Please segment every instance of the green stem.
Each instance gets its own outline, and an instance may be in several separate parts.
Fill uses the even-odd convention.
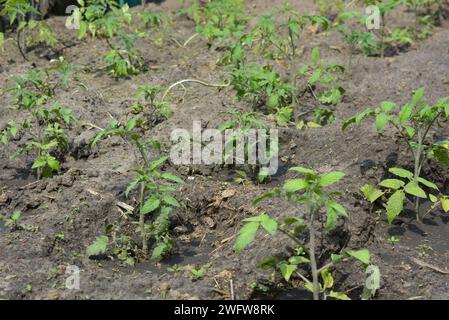
[[[309,242],[309,253],[310,263],[312,271],[313,296],[314,300],[319,300],[319,288],[318,275],[318,271],[315,254],[315,230],[313,225],[314,217],[314,211],[312,210],[309,223],[309,233],[310,237]]]
[[[421,161],[423,144],[423,140],[422,136],[421,131],[418,130],[418,145],[415,156],[414,173],[414,181],[417,182],[419,177],[420,177],[421,165]],[[419,211],[419,197],[415,197],[415,208],[416,218],[418,222],[420,222]]]
[[[145,192],[145,183],[143,182],[141,183],[140,198],[140,206],[139,219],[139,223],[142,241],[142,251],[145,258],[148,254],[148,246],[147,242],[148,242],[146,233],[145,228],[145,216],[142,212],[144,200]]]
[[[26,56],[21,46],[21,39],[22,29],[20,29],[19,31],[18,29],[17,36],[17,44],[19,51],[21,55],[24,59],[24,60],[29,61]]]

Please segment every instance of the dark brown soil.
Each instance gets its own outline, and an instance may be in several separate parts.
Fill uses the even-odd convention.
[[[129,170],[135,166],[137,160],[131,148],[118,139],[106,139],[91,151],[87,145],[98,130],[82,125],[89,123],[105,129],[112,118],[125,119],[137,88],[141,84],[166,86],[184,78],[194,78],[213,83],[222,83],[226,78],[225,71],[216,64],[222,53],[211,48],[198,36],[185,48],[180,48],[170,37],[182,42],[194,33],[194,23],[183,17],[175,17],[173,29],[159,47],[147,38],[137,44],[151,67],[149,71],[127,80],[116,80],[104,71],[102,55],[107,49],[106,43],[96,39],[90,39],[62,50],[65,58],[77,66],[77,78],[67,90],[57,90],[56,99],[71,108],[78,119],[78,126],[70,132],[72,142],[71,153],[64,161],[62,175],[37,181],[31,168],[31,160],[25,156],[10,160],[7,152],[21,142],[17,141],[0,151],[0,214],[8,216],[17,208],[23,212],[22,222],[40,228],[36,232],[21,230],[12,231],[0,224],[0,299],[161,299],[230,299],[229,283],[232,278],[236,297],[242,299],[265,297],[250,286],[256,281],[265,281],[270,275],[257,269],[257,263],[263,257],[288,251],[294,245],[280,234],[274,239],[262,236],[242,254],[236,254],[234,249],[235,237],[244,218],[262,211],[279,217],[295,209],[284,201],[273,199],[252,208],[252,200],[292,176],[285,168],[298,165],[311,167],[319,171],[340,170],[348,173],[342,185],[345,195],[343,202],[350,215],[346,227],[340,227],[320,244],[326,250],[367,247],[382,273],[382,284],[377,299],[449,299],[449,275],[415,264],[414,257],[444,270],[449,262],[449,219],[438,211],[419,224],[405,214],[394,226],[388,225],[383,215],[379,218],[360,196],[358,190],[364,184],[381,180],[388,167],[396,164],[406,167],[412,164],[410,157],[389,131],[379,138],[372,124],[341,130],[341,123],[350,116],[386,100],[405,103],[414,89],[424,85],[430,101],[449,95],[449,26],[436,27],[432,36],[394,57],[382,59],[356,55],[353,67],[343,85],[346,90],[345,100],[335,108],[337,122],[319,129],[299,130],[292,128],[281,130],[282,166],[278,175],[267,185],[238,185],[233,182],[234,172],[217,167],[167,167],[188,181],[179,196],[186,208],[177,210],[172,226],[177,249],[173,256],[161,262],[149,261],[130,267],[112,259],[95,260],[84,257],[85,248],[111,223],[122,218],[115,202],[124,200],[133,206],[135,199],[125,199],[123,193],[133,176]],[[191,129],[193,120],[200,120],[215,129],[227,119],[225,112],[234,109],[245,110],[245,104],[237,101],[231,88],[220,90],[189,84],[185,93],[178,89],[172,102],[174,115],[145,134],[167,143],[173,128]],[[12,108],[6,88],[11,82],[10,76],[24,73],[32,63],[44,68],[48,63],[45,49],[29,51],[30,62],[24,62],[11,40],[0,57],[0,129],[17,114]],[[322,56],[332,62],[347,64],[346,45],[336,33],[308,34],[303,45],[303,60],[308,58],[313,47],[319,46]],[[336,274],[341,290],[353,292],[356,299],[363,276],[353,265],[346,265]],[[283,283],[268,290],[268,296],[283,299],[311,298],[302,290]],[[202,280],[193,280],[188,271],[173,275],[166,268],[176,263],[182,266],[212,264]],[[80,290],[65,290],[65,267],[76,264],[81,270]],[[284,1],[247,1],[249,14],[256,17]],[[75,35],[63,27],[65,17],[50,17],[49,22],[64,42],[73,40]],[[302,12],[314,11],[313,0],[289,1]],[[449,192],[447,173],[437,169],[434,179]],[[163,2],[160,8],[171,10],[177,8],[177,0]],[[401,12],[395,21],[406,24],[411,14]],[[449,137],[449,126],[440,129],[439,136]],[[393,245],[387,241],[392,234],[401,241]],[[223,191],[233,195],[223,199]]]

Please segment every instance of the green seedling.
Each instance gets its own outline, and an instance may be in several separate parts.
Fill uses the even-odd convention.
[[[183,271],[183,267],[177,264],[173,264],[172,266],[167,267],[167,271],[175,274],[178,274]]]
[[[320,103],[328,105],[335,105],[341,102],[344,95],[345,91],[338,83],[340,79],[340,75],[345,73],[345,69],[342,65],[330,64],[320,58],[320,54],[318,48],[314,48],[312,51],[312,63],[303,65],[298,73],[307,79],[307,84],[309,89],[312,94]]]
[[[28,142],[24,148],[19,148],[13,157],[19,153],[33,153],[36,157],[31,169],[36,169],[38,179],[50,176],[54,170],[60,172],[60,163],[57,158],[63,154],[67,149],[68,143],[67,131],[71,126],[74,120],[71,110],[55,101],[50,107],[48,103],[52,98],[55,90],[57,86],[64,83],[68,77],[71,69],[63,60],[59,60],[58,67],[52,68],[58,72],[59,80],[51,84],[48,80],[51,69],[45,70],[47,80],[43,77],[42,72],[38,69],[30,69],[25,75],[14,77],[15,84],[7,89],[13,96],[13,102],[16,106],[18,111],[28,116],[19,124],[14,121],[9,121],[5,129],[3,129],[0,136],[3,144],[7,145],[11,139],[15,139],[19,132],[30,135],[33,138]]]
[[[398,238],[394,236],[390,236],[388,239],[388,242],[393,246],[397,243],[399,243],[400,239],[398,239]]]
[[[15,210],[17,211],[14,211],[10,218],[3,218],[5,227],[8,227],[12,229],[18,229],[20,225],[19,222],[19,221],[21,217],[21,213],[19,210]]]
[[[180,207],[179,203],[171,194],[177,191],[171,184],[184,184],[183,180],[169,172],[159,172],[160,168],[169,158],[165,156],[151,162],[148,157],[149,149],[152,144],[148,144],[138,130],[139,124],[137,120],[132,119],[122,126],[116,119],[112,122],[109,128],[99,133],[92,142],[92,147],[100,140],[110,136],[119,136],[134,147],[140,156],[139,159],[139,166],[133,170],[137,173],[137,177],[132,181],[125,192],[126,198],[134,190],[139,188],[138,205],[135,210],[139,215],[138,231],[141,237],[142,251],[144,257],[148,256],[148,240],[150,236],[157,242],[152,253],[152,258],[159,259],[171,251],[173,243],[169,233],[169,217],[173,207]],[[152,222],[147,224],[145,220],[149,220]]]
[[[192,277],[196,280],[200,280],[204,278],[205,275],[207,270],[211,265],[211,263],[208,263],[199,268],[194,268],[194,267],[190,269]]]
[[[43,20],[38,21],[29,17],[36,16],[41,14],[26,0],[5,0],[3,7],[0,11],[0,16],[8,16],[11,27],[16,21],[18,24],[16,42],[18,48],[23,58],[28,61],[26,54],[27,52],[27,48],[32,44],[43,43],[52,48],[58,43],[54,33],[45,21]],[[4,36],[2,33],[0,42],[3,42]]]
[[[389,172],[402,179],[406,179],[407,183],[398,179],[387,179],[378,184],[387,190],[382,191],[373,186],[367,185],[361,189],[365,196],[372,203],[385,194],[390,196],[386,207],[388,219],[390,223],[403,211],[403,202],[408,199],[405,194],[415,197],[414,206],[416,218],[420,222],[419,208],[420,200],[429,198],[434,205],[441,204],[445,212],[449,211],[448,198],[440,192],[438,187],[432,182],[420,177],[427,157],[433,157],[444,166],[448,166],[448,141],[443,141],[432,143],[428,141],[431,131],[439,121],[447,120],[449,116],[449,98],[442,98],[435,104],[429,104],[424,101],[424,88],[420,88],[414,92],[412,100],[400,107],[393,102],[385,101],[376,109],[368,108],[360,114],[349,119],[343,124],[343,130],[352,124],[360,124],[366,117],[375,117],[377,130],[381,133],[388,124],[395,129],[400,140],[407,145],[410,152],[413,156],[414,162],[414,168],[413,172],[400,168],[391,168]],[[430,189],[433,193],[425,192],[422,187]]]
[[[361,49],[366,56],[370,56],[374,55],[379,51],[378,46],[376,38],[374,33],[370,32],[364,31],[363,26],[365,23],[365,19],[360,12],[342,12],[338,17],[339,24],[335,27],[335,31],[339,32],[347,43],[349,47],[349,54],[348,69],[349,71],[352,67],[353,56]],[[358,29],[350,26],[356,18],[358,21]]]
[[[379,269],[370,264],[370,256],[368,250],[364,249],[358,250],[345,250],[337,254],[333,254],[330,262],[319,267],[317,259],[321,254],[317,252],[317,241],[316,236],[317,232],[329,232],[334,229],[339,217],[347,217],[347,213],[344,207],[334,200],[339,194],[338,192],[326,191],[328,187],[343,179],[344,173],[335,171],[320,175],[310,169],[302,167],[294,167],[289,170],[301,174],[305,177],[288,180],[281,188],[277,188],[255,200],[255,203],[272,196],[285,198],[297,206],[304,207],[305,212],[284,218],[279,220],[265,214],[245,219],[245,224],[240,231],[236,243],[236,251],[240,252],[254,241],[258,230],[262,229],[270,235],[273,236],[280,232],[285,235],[295,243],[296,249],[294,255],[285,260],[281,260],[275,257],[271,257],[260,263],[261,268],[275,268],[287,282],[295,275],[303,281],[306,289],[313,293],[314,300],[324,299],[328,297],[339,299],[349,299],[345,294],[333,290],[334,282],[330,269],[335,267],[341,261],[354,258],[362,263],[365,269],[374,272],[371,279],[374,284],[365,289],[365,297],[373,296],[378,287]],[[311,280],[300,271],[303,265],[310,266]],[[317,224],[323,214],[327,222]],[[304,235],[308,230],[308,242]]]
[[[430,252],[434,250],[433,249],[428,243],[424,242],[421,242],[417,247],[417,248],[419,251],[418,255],[422,258],[426,258],[430,256]]]
[[[229,163],[229,157],[233,156],[232,163],[235,164],[243,164],[251,177],[255,178],[259,183],[263,183],[268,177],[266,170],[264,170],[262,165],[257,161],[253,164],[246,164],[245,159],[234,158],[239,154],[236,150],[238,147],[238,140],[240,135],[245,136],[250,130],[263,129],[268,129],[265,121],[258,119],[264,115],[254,112],[247,112],[243,113],[238,111],[231,111],[227,113],[232,116],[232,120],[229,121],[220,126],[219,129],[222,133],[229,129],[233,129],[232,134],[227,141],[230,145],[225,145],[225,157],[224,159],[225,163]],[[261,141],[257,139],[252,143],[245,143],[244,154],[245,158],[249,158],[249,154],[254,154],[259,147],[258,141]],[[270,140],[269,144],[270,146],[266,152],[266,156],[268,160],[277,153],[277,147]],[[243,178],[243,171],[238,171],[241,178],[246,179],[247,175],[246,171]],[[259,130],[258,135],[263,134]],[[232,151],[231,155],[228,151]],[[241,179],[241,183],[245,181]]]
[[[261,68],[259,65],[251,64],[234,70],[231,76],[231,86],[236,90],[238,99],[248,101],[254,109],[262,108],[266,106],[268,112],[272,113],[276,113],[283,108],[290,106],[293,102],[294,88],[291,84],[281,80],[280,76],[277,72],[273,71],[271,67],[267,65]]]
[[[209,44],[215,43],[217,46],[226,47],[232,44],[232,39],[240,37],[244,29],[249,18],[244,12],[244,0],[217,0],[215,1],[211,1],[203,6],[199,5],[198,1],[194,1],[188,9],[183,11],[185,13],[196,22],[196,32],[203,36]]]
[[[80,23],[80,27],[78,37],[81,38],[85,37],[88,32],[93,36],[99,37],[105,40],[110,50],[105,56],[104,60],[110,70],[112,75],[117,78],[126,78],[140,73],[146,71],[146,67],[143,59],[139,53],[135,50],[135,41],[139,38],[145,36],[145,33],[139,32],[132,28],[132,17],[127,4],[120,8],[112,2],[108,1],[101,1],[94,6],[95,10],[90,10],[90,6],[80,8],[80,17],[83,18]],[[117,43],[112,40],[118,38]]]
[[[287,4],[276,12],[275,15],[285,17],[285,21],[278,26],[275,23],[272,15],[266,15],[261,17],[258,23],[252,32],[252,41],[256,43],[257,47],[264,57],[275,59],[279,57],[288,60],[290,67],[290,84],[295,91],[297,87],[297,72],[296,68],[298,55],[297,51],[303,32],[308,25],[321,25],[324,30],[328,29],[330,25],[329,20],[322,16],[314,15],[301,15]],[[297,92],[293,92],[292,97],[294,103],[296,103]]]
[[[160,119],[164,120],[169,118],[172,114],[172,110],[167,103],[156,98],[158,94],[162,92],[162,87],[158,86],[153,86],[153,87],[146,85],[141,85],[138,89],[135,96],[137,101],[133,104],[132,109],[135,111],[150,111],[150,117],[153,118],[153,122],[157,123],[159,118]]]
[[[36,232],[40,229],[36,226],[35,226],[23,223],[20,222],[22,214],[20,210],[15,210],[9,218],[6,218],[2,216],[0,216],[0,221],[4,221],[4,226],[8,228],[12,231],[21,230],[25,230],[31,232]]]

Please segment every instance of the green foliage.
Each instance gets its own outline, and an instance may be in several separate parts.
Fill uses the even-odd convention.
[[[406,179],[407,183],[398,178],[382,180],[379,184],[382,190],[370,185],[365,185],[361,190],[365,197],[372,203],[374,202],[382,196],[386,196],[388,199],[386,205],[386,212],[389,224],[391,224],[403,210],[405,206],[404,203],[407,195],[418,198],[429,199],[432,203],[430,211],[441,205],[445,212],[449,212],[449,207],[446,205],[448,197],[442,194],[437,186],[433,183],[421,177],[415,178],[414,174],[407,170],[400,168],[390,168],[389,172],[400,178]],[[433,193],[427,192],[423,189],[431,189]]]
[[[209,263],[202,266],[199,268],[192,268],[190,269],[193,279],[198,280],[200,280],[205,276],[207,269],[212,265]]]
[[[250,154],[256,154],[258,151],[259,141],[263,141],[261,135],[265,133],[261,131],[256,132],[257,129],[268,129],[267,125],[263,120],[259,119],[263,114],[255,112],[249,112],[229,111],[228,113],[233,118],[219,127],[220,132],[232,129],[231,134],[226,141],[226,145],[224,145],[224,162],[236,165],[242,164],[246,171],[237,171],[242,180],[237,180],[238,183],[245,182],[248,175],[260,183],[266,182],[268,175],[264,167],[260,162],[260,159],[256,159],[256,163],[248,163],[244,160],[249,158]],[[278,146],[266,136],[267,142],[269,146],[265,147],[265,159],[270,160],[278,154]],[[236,158],[239,154],[237,151],[239,141],[245,141],[244,152],[245,159]],[[254,134],[255,141],[250,141],[250,139],[246,139],[246,135],[250,132],[251,129]]]
[[[104,235],[100,235],[102,236],[97,237],[95,241],[90,245],[87,247],[86,251],[86,255],[89,257],[98,255],[103,254],[106,252],[109,241],[108,237]]]
[[[248,101],[255,109],[258,106],[262,105],[267,107],[268,111],[273,113],[285,107],[288,107],[292,102],[294,89],[291,84],[281,80],[280,75],[269,66],[267,65],[261,68],[259,65],[251,64],[242,67],[233,71],[231,75],[231,85],[236,91],[238,99]]]
[[[303,15],[287,5],[277,10],[274,14],[263,15],[253,29],[252,33],[255,49],[266,58],[273,59],[283,58],[288,60],[293,63],[297,55],[296,51],[303,32],[307,26],[320,24],[325,31],[329,28],[330,23],[325,17],[317,15]],[[283,21],[279,24],[275,23],[274,15],[284,17]]]
[[[410,183],[404,186],[404,189],[400,189],[403,185],[399,181],[389,179],[381,183],[381,186],[395,190],[387,204],[387,213],[390,224],[394,219],[403,209],[403,203],[406,193],[415,197],[415,210],[417,219],[419,220],[419,198],[427,198],[426,194],[419,186],[420,183],[431,189],[438,190],[435,184],[422,178],[421,173],[427,157],[432,157],[441,162],[443,168],[446,166],[448,157],[448,149],[441,147],[447,145],[447,141],[442,141],[435,143],[428,142],[428,137],[435,125],[440,120],[447,120],[449,117],[449,98],[442,98],[435,104],[429,104],[424,101],[424,88],[419,88],[414,93],[410,101],[399,107],[393,102],[388,101],[382,102],[378,108],[373,109],[369,108],[344,122],[343,126],[343,130],[353,124],[360,124],[366,117],[375,117],[376,128],[380,133],[387,125],[391,125],[396,131],[398,136],[408,147],[414,159],[414,172],[412,173],[402,169],[391,169],[391,173],[403,178],[409,179]],[[363,192],[368,200],[372,202],[376,200],[379,196],[379,191],[365,185]]]
[[[81,6],[80,11],[80,16],[81,20],[78,35],[79,39],[85,37],[87,33],[104,39],[111,50],[105,54],[104,60],[112,75],[117,78],[126,78],[140,73],[146,71],[146,66],[142,57],[135,49],[135,41],[139,38],[144,37],[145,33],[139,32],[133,28],[132,17],[127,4],[119,9],[114,1],[106,0],[96,0],[85,3],[83,0],[78,0]],[[114,42],[115,37],[119,41]]]
[[[194,1],[190,7],[183,12],[196,22],[196,31],[206,39],[210,44],[215,43],[219,46],[227,46],[231,44],[232,39],[240,37],[244,29],[249,18],[244,12],[244,0],[218,0],[212,1],[203,6],[199,5],[198,1]]]
[[[152,12],[154,11],[144,11],[139,13],[138,14],[138,15],[142,23],[144,28],[158,28],[162,26],[166,25],[170,22],[166,13],[162,11]]]
[[[314,48],[312,51],[312,63],[303,65],[299,72],[301,76],[306,77],[308,86],[317,97],[319,102],[329,105],[335,105],[340,103],[345,91],[338,83],[340,79],[340,75],[344,73],[345,69],[343,66],[334,64],[329,64],[325,61],[321,59],[318,48]]]
[[[9,227],[12,229],[14,229],[18,227],[19,225],[19,221],[21,217],[21,213],[19,210],[15,210],[17,211],[14,211],[10,218],[5,219],[5,227]]]
[[[170,252],[173,246],[173,241],[170,236],[169,231],[169,218],[173,207],[180,207],[180,203],[171,194],[177,190],[172,184],[184,184],[183,180],[169,172],[161,172],[160,169],[169,157],[163,157],[151,162],[148,158],[148,152],[153,144],[146,142],[139,131],[139,121],[132,119],[122,125],[118,121],[114,120],[107,129],[99,133],[92,142],[92,147],[100,140],[110,136],[118,136],[134,146],[140,155],[139,166],[134,170],[138,175],[129,185],[125,192],[126,198],[134,190],[139,188],[138,207],[135,209],[139,217],[139,224],[138,231],[141,235],[142,247],[142,252],[145,257],[148,253],[148,241],[149,237],[153,237],[156,242],[151,258],[159,259]]]
[[[67,64],[62,58],[54,62],[53,66],[45,70],[46,78],[44,78],[43,73],[40,69],[29,69],[27,73],[21,76],[14,76],[15,84],[7,89],[12,93],[13,98],[13,102],[16,106],[18,111],[25,115],[24,119],[21,124],[14,121],[9,121],[6,127],[1,131],[0,139],[3,144],[7,145],[11,139],[17,138],[19,132],[31,136],[31,141],[27,142],[26,146],[17,150],[16,154],[25,152],[35,154],[35,160],[32,165],[32,169],[36,169],[38,179],[49,176],[55,171],[60,172],[60,163],[58,159],[68,148],[68,140],[67,131],[75,120],[70,109],[61,105],[58,101],[51,102],[56,88],[64,84],[67,80],[72,69],[71,64]],[[57,81],[50,83],[50,73],[56,73],[57,77]]]
[[[151,115],[161,119],[168,119],[172,115],[172,111],[169,105],[165,102],[161,100],[157,100],[156,98],[159,93],[163,91],[161,86],[154,86],[143,85],[139,86],[135,95],[136,101],[131,108],[135,111],[142,111],[146,110],[152,113]]]
[[[27,50],[26,47],[34,44],[43,43],[51,48],[55,47],[58,42],[54,33],[44,20],[37,21],[28,17],[35,15],[39,15],[39,12],[26,0],[4,0],[3,8],[0,11],[0,16],[9,16],[10,26],[11,26],[16,22],[18,23],[16,43],[23,58],[27,60],[26,54]],[[0,48],[2,47],[1,43],[3,39],[3,33],[0,42]],[[30,36],[25,39],[25,34],[29,34]],[[25,47],[21,46],[25,45]]]
[[[236,242],[236,251],[239,253],[256,240],[258,230],[262,229],[272,237],[281,231],[297,244],[294,255],[284,260],[274,257],[270,257],[260,263],[259,267],[264,269],[273,268],[279,272],[285,281],[290,281],[295,274],[304,282],[304,287],[313,293],[314,299],[330,297],[337,299],[349,299],[345,294],[333,290],[334,282],[332,275],[329,269],[335,267],[340,262],[350,258],[358,260],[362,263],[365,269],[372,268],[368,250],[346,250],[338,255],[332,255],[331,262],[320,268],[317,268],[315,235],[317,226],[313,223],[322,213],[327,217],[323,232],[329,232],[335,228],[338,217],[347,217],[347,213],[344,207],[334,200],[340,193],[325,190],[338,182],[344,177],[344,173],[336,171],[327,173],[321,175],[310,169],[302,167],[294,167],[289,170],[302,174],[303,178],[289,179],[281,188],[277,188],[261,196],[255,200],[255,204],[271,196],[286,198],[294,204],[305,209],[304,213],[286,217],[279,220],[265,214],[245,219],[245,223],[238,235]],[[301,271],[302,265],[310,266],[312,281],[303,275]],[[309,234],[309,238],[305,245],[307,250],[303,247],[305,240],[303,236],[307,230]],[[374,293],[378,286],[373,289]]]

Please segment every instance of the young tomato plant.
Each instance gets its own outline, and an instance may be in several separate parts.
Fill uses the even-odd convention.
[[[19,129],[14,129],[32,136],[31,141],[27,143],[25,147],[18,150],[18,154],[23,152],[35,154],[35,159],[31,168],[36,170],[38,179],[50,176],[55,171],[59,172],[61,168],[58,158],[62,158],[68,147],[68,138],[67,131],[71,126],[74,119],[71,109],[67,108],[56,102],[50,107],[40,106],[29,110],[30,116],[20,125]],[[10,128],[11,136],[15,136]]]
[[[295,10],[288,5],[284,5],[276,14],[285,17],[285,21],[279,26],[275,25],[273,17],[269,15],[262,16],[252,32],[252,37],[254,41],[264,57],[275,59],[278,57],[285,59],[289,62],[290,72],[290,84],[293,88],[297,88],[297,72],[296,68],[298,55],[297,50],[303,32],[309,24],[314,25],[318,24],[322,26],[325,31],[329,28],[330,22],[325,17],[316,15],[301,15]],[[297,92],[294,92],[291,99],[296,103]]]
[[[384,180],[380,185],[393,192],[387,204],[387,213],[390,224],[403,209],[403,204],[407,193],[415,198],[414,207],[417,220],[420,221],[419,208],[420,198],[428,198],[427,194],[419,185],[423,185],[438,192],[438,187],[433,183],[421,177],[426,158],[431,156],[444,165],[448,165],[448,150],[442,146],[448,145],[446,140],[435,143],[428,141],[432,130],[438,122],[449,118],[449,98],[442,98],[435,104],[429,104],[424,101],[424,87],[415,91],[411,100],[399,108],[394,102],[384,101],[379,107],[374,109],[368,108],[360,114],[348,119],[343,125],[343,130],[352,124],[360,124],[365,118],[370,116],[375,117],[377,130],[381,132],[387,125],[391,125],[396,131],[399,137],[408,147],[414,161],[414,168],[413,172],[398,168],[390,169],[390,173],[410,181],[406,184],[402,181],[395,179]],[[384,193],[374,188],[365,186],[364,193],[372,203]],[[441,195],[440,201],[444,209],[448,209],[446,197]],[[429,194],[430,201],[437,203],[437,196]]]
[[[243,172],[237,169],[237,174],[244,178],[246,178],[247,173],[255,180],[262,184],[268,177],[267,172],[259,161],[260,154],[254,162],[246,164],[245,159],[249,162],[250,156],[248,155],[258,153],[262,147],[258,143],[263,140],[260,136],[263,131],[255,131],[258,129],[268,129],[266,123],[258,118],[263,116],[263,114],[255,112],[245,112],[232,111],[228,112],[233,118],[219,127],[220,132],[226,132],[226,130],[232,130],[226,145],[224,146],[225,152],[224,162],[236,165],[242,164],[247,170]],[[266,160],[268,160],[277,155],[277,150],[278,146],[272,141],[265,142],[269,144],[269,148],[263,148],[266,154],[264,156]],[[237,150],[239,147],[239,141],[248,134],[252,130],[254,134],[254,141],[248,138],[248,143],[245,143],[242,155]],[[244,157],[244,159],[238,158],[240,156]],[[233,157],[232,160],[228,158]]]
[[[254,109],[267,108],[267,111],[274,114],[283,108],[290,106],[292,102],[294,89],[292,85],[287,82],[281,80],[280,75],[269,66],[267,65],[262,68],[259,65],[252,64],[248,65],[243,65],[241,68],[235,69],[231,75],[231,86],[236,90],[238,99],[250,102]]]
[[[117,78],[126,78],[140,73],[146,71],[146,67],[143,59],[139,53],[135,50],[135,42],[139,37],[143,37],[145,33],[135,31],[132,27],[132,16],[127,5],[119,8],[113,2],[107,1],[101,1],[83,8],[79,11],[81,19],[78,37],[80,38],[84,37],[88,31],[93,36],[97,36],[105,40],[110,50],[105,56],[104,59],[113,76]],[[114,43],[113,38],[118,38],[118,43]]]
[[[155,86],[141,85],[137,90],[135,97],[137,101],[133,104],[132,109],[135,112],[145,112],[150,114],[148,116],[151,126],[153,126],[162,121],[169,118],[172,114],[172,110],[166,102],[161,101],[156,98],[158,94],[162,92],[162,86]]]
[[[303,65],[300,70],[300,75],[307,78],[307,84],[313,96],[321,103],[331,105],[335,105],[340,103],[345,91],[341,86],[338,86],[339,77],[339,73],[343,74],[345,70],[343,66],[334,64],[329,64],[325,61],[321,59],[318,48],[314,48],[312,51],[312,64],[308,65],[308,64]]]
[[[29,17],[35,15],[41,14],[26,0],[6,0],[0,13],[0,16],[8,16],[11,26],[16,22],[18,22],[16,41],[17,46],[22,56],[25,60],[29,60],[26,55],[28,46],[32,44],[43,43],[52,48],[58,43],[54,33],[44,20],[37,21]]]
[[[350,70],[352,66],[353,56],[362,50],[366,56],[370,56],[374,55],[379,51],[378,46],[376,38],[374,33],[362,30],[365,23],[364,19],[360,12],[344,12],[339,15],[337,19],[340,23],[333,29],[342,35],[349,47],[349,53],[348,70]],[[350,25],[355,19],[359,19],[355,27]]]
[[[168,157],[162,157],[154,161],[150,162],[148,155],[149,151],[149,147],[138,130],[138,123],[135,119],[131,119],[125,125],[121,125],[118,121],[114,120],[111,124],[109,128],[99,133],[92,142],[93,147],[99,140],[112,135],[119,136],[127,142],[134,146],[139,155],[139,166],[134,170],[137,174],[137,178],[132,181],[125,192],[125,196],[135,189],[139,188],[138,205],[135,210],[138,214],[139,220],[137,230],[141,237],[142,253],[145,258],[148,254],[148,241],[151,236],[157,242],[153,249],[152,258],[158,259],[170,252],[173,246],[173,241],[170,236],[169,231],[169,216],[173,207],[180,207],[179,203],[171,194],[177,191],[171,184],[184,184],[183,180],[169,172],[160,172],[160,167],[167,161]]]
[[[250,18],[244,14],[244,0],[218,0],[208,2],[206,5],[202,6],[196,1],[184,12],[196,22],[196,31],[206,39],[209,44],[215,43],[219,46],[226,47],[230,45],[232,39],[240,37],[246,26],[246,23]]]
[[[331,172],[320,175],[310,169],[302,167],[294,167],[289,170],[302,174],[305,178],[300,178],[288,180],[281,189],[276,189],[256,199],[255,203],[272,196],[285,198],[295,205],[304,208],[304,212],[279,220],[265,214],[246,219],[246,223],[240,231],[236,243],[236,251],[240,252],[254,241],[257,231],[261,228],[273,236],[279,231],[292,240],[296,246],[295,255],[283,260],[273,257],[262,262],[260,266],[264,268],[274,267],[288,282],[294,274],[304,281],[305,288],[313,293],[314,300],[329,297],[340,299],[349,299],[344,293],[333,291],[333,278],[330,269],[336,267],[338,263],[351,257],[361,261],[365,269],[373,270],[378,281],[379,272],[377,267],[370,265],[370,259],[368,250],[348,250],[332,255],[331,261],[320,266],[317,257],[322,255],[317,252],[317,232],[325,233],[330,231],[334,228],[339,217],[346,217],[347,213],[344,207],[334,200],[338,196],[338,192],[330,192],[325,189],[343,178],[344,172]],[[374,285],[365,290],[366,297],[371,296],[378,289],[377,281],[373,281]],[[303,264],[311,266],[311,281],[300,268]],[[308,230],[308,242],[303,239],[305,230]],[[326,220],[324,225],[322,216],[325,212]]]

